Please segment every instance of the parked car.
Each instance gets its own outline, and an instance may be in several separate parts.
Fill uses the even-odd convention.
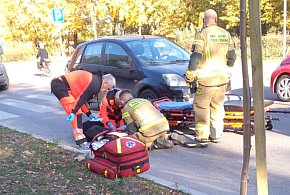
[[[290,100],[290,56],[289,56],[282,60],[282,61],[278,67],[274,70],[271,76],[270,87],[271,92],[276,94],[279,99],[280,100],[289,102]]]
[[[3,63],[1,61],[0,63],[0,90],[7,90],[9,87],[9,80],[6,69]]]
[[[117,81],[117,87],[120,88],[130,89],[135,97],[139,97],[149,99],[155,99],[164,96],[166,96],[175,101],[188,101],[191,96],[190,91],[184,79],[184,74],[188,65],[190,57],[189,53],[177,45],[162,37],[148,35],[144,36],[113,36],[100,38],[96,40],[85,42],[77,46],[71,58],[66,65],[66,70],[69,72],[75,70],[85,70],[100,76],[107,73],[114,75]]]

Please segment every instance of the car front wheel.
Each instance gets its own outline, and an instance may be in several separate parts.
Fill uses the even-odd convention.
[[[285,101],[289,102],[290,100],[290,76],[288,75],[282,75],[278,80],[276,84],[275,91],[275,92],[277,96],[281,101]]]
[[[142,98],[150,100],[157,99],[158,97],[156,93],[150,89],[147,89],[143,90],[140,94],[140,98]]]

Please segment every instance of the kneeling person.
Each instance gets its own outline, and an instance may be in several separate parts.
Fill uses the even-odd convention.
[[[167,132],[169,131],[169,125],[167,120],[164,116],[159,110],[155,108],[149,100],[140,98],[134,98],[129,90],[125,90],[116,92],[116,97],[118,106],[122,107],[122,117],[124,121],[128,124],[126,129],[127,133],[135,135],[137,138],[145,144],[147,148],[151,149],[164,148],[170,148],[174,145],[171,140],[168,140],[168,136]]]

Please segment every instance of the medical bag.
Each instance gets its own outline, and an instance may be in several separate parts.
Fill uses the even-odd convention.
[[[150,167],[149,157],[145,145],[134,136],[123,133],[114,132],[110,131],[104,131],[96,136],[93,140],[90,147],[95,157],[86,161],[86,167],[90,170],[103,176],[110,179],[114,179],[118,177],[124,177],[133,176],[139,173],[147,171]],[[103,139],[108,141],[98,148],[94,147],[94,143],[102,142]]]

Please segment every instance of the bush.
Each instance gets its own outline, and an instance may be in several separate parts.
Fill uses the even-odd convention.
[[[265,36],[262,36],[262,49],[263,59],[274,59],[281,58],[283,55],[283,35],[279,34],[269,34]],[[191,49],[195,34],[195,32],[194,28],[188,28],[190,29],[180,30],[175,30],[174,32],[175,34],[168,37],[176,43],[181,46],[189,52],[191,52],[190,49]],[[237,56],[239,59],[241,55],[240,44],[240,37],[234,36],[233,41],[235,45],[235,49],[237,54]],[[248,36],[247,41],[247,55],[249,59],[250,57],[250,39]],[[286,40],[290,40],[290,36],[288,36]]]
[[[263,59],[273,59],[282,58],[283,56],[283,35],[281,34],[267,34],[266,36],[262,36],[262,51]],[[240,41],[239,37],[233,37],[235,44],[237,55],[239,57],[241,56],[240,45]],[[247,55],[249,59],[251,55],[250,46],[250,39],[248,36],[247,41]],[[290,36],[289,37],[288,35],[287,40],[290,40]]]
[[[33,59],[37,58],[36,57],[36,50],[33,44],[34,43],[29,43],[11,42],[5,42],[4,46],[3,44],[3,49],[4,53],[3,56],[3,60],[4,62],[15,61],[25,61]]]
[[[192,45],[195,35],[196,32],[193,25],[189,28],[187,28],[183,30],[177,29],[173,31],[173,34],[166,37],[167,38],[174,42],[186,50],[186,51],[191,52]]]

